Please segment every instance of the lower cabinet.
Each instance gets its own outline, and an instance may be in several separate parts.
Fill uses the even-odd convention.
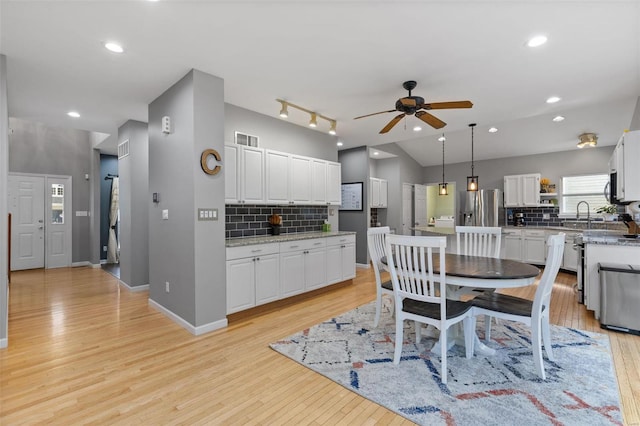
[[[542,266],[546,264],[546,241],[548,236],[557,234],[560,232],[565,232],[566,236],[562,263],[561,268],[567,270],[577,272],[578,253],[573,246],[575,232],[565,231],[556,231],[540,229],[513,229],[503,228],[502,253],[501,258],[515,260]]]
[[[522,260],[522,231],[518,229],[503,229],[503,238],[501,246],[501,250],[503,254],[501,258],[520,261]]]
[[[281,296],[284,298],[325,286],[326,284],[326,243],[325,238],[316,238],[318,239],[298,240],[280,243]]]
[[[546,262],[546,230],[523,230],[523,240],[522,261],[526,263],[530,263],[538,265],[544,265]]]
[[[278,244],[263,244],[265,245],[247,246],[227,249],[226,275],[227,279],[227,314],[233,313],[276,300],[280,298],[279,286],[280,282]]]
[[[327,281],[327,285],[354,278],[356,274],[355,263],[355,235],[348,235],[344,236],[327,238],[327,256],[326,261]]]
[[[578,251],[574,247],[574,240],[576,233],[566,233],[564,250],[562,268],[570,271],[577,272],[578,255]]]

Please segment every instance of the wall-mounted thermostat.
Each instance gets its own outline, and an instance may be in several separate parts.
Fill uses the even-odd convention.
[[[162,119],[162,132],[166,134],[172,133],[171,132],[171,128],[170,117],[168,116],[164,116]]]

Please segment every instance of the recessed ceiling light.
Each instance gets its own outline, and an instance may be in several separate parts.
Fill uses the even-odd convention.
[[[414,132],[418,132],[422,130],[423,129],[419,126],[415,126],[413,129]]]
[[[547,41],[547,37],[543,35],[533,36],[527,43],[527,46],[532,47],[537,47],[542,45],[546,43]]]
[[[561,99],[560,97],[556,96],[550,96],[545,102],[550,104],[559,102]]]
[[[440,136],[438,139],[439,142],[443,142],[447,140],[446,139],[445,136]]]
[[[104,44],[105,48],[112,52],[117,53],[123,53],[124,50],[122,46],[116,43],[112,42],[108,42]]]
[[[566,118],[563,116],[559,115],[555,117],[551,120],[555,122],[560,122],[564,120]]]
[[[343,143],[340,141],[338,141],[337,144],[337,146],[343,146]]]
[[[74,111],[70,111],[66,114],[69,116],[75,118],[79,118],[80,116],[80,114],[78,112]]]
[[[495,127],[492,127],[488,129],[488,132],[493,133],[495,133],[499,130]]]
[[[379,155],[379,152],[375,151],[373,153],[374,157],[375,156]]]

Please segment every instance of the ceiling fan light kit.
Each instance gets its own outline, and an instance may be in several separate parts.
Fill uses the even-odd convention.
[[[591,147],[595,147],[597,144],[597,135],[593,133],[584,133],[579,136],[579,140],[580,140],[577,145],[578,148]]]
[[[478,191],[478,176],[474,174],[474,154],[473,150],[474,146],[474,128],[476,125],[476,123],[472,123],[468,125],[471,129],[471,176],[467,176],[467,191],[471,191],[473,192]]]
[[[403,88],[409,92],[407,97],[398,99],[395,104],[395,109],[370,114],[353,118],[358,119],[380,114],[398,111],[402,113],[392,119],[379,133],[383,134],[389,131],[404,117],[408,115],[413,115],[437,130],[444,127],[447,124],[433,115],[427,112],[428,110],[441,109],[470,108],[474,105],[468,100],[462,101],[455,101],[432,103],[425,103],[424,97],[416,96],[412,96],[412,90],[417,86],[417,82],[411,80],[403,82]]]
[[[336,135],[337,133],[336,126],[337,128],[337,121],[334,119],[325,116],[300,106],[281,99],[276,99],[281,105],[279,116],[283,118],[288,118],[288,108],[290,107],[304,112],[310,114],[309,127],[316,128],[317,126],[317,119],[319,118],[324,120],[328,122],[330,126],[328,133],[332,135]]]

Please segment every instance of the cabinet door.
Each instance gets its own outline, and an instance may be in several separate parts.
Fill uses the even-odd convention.
[[[624,177],[623,185],[624,201],[636,201],[640,200],[640,169],[637,163],[640,158],[640,131],[632,131],[624,134],[624,144],[622,173]]]
[[[522,175],[521,179],[522,179],[521,187],[522,195],[522,205],[527,206],[532,206],[536,207],[540,205],[540,174],[530,174],[526,175]]]
[[[504,176],[504,201],[505,207],[516,207],[520,206],[519,193],[520,195],[519,186],[520,181],[519,176]]]
[[[238,145],[225,145],[224,152],[225,152],[224,163],[225,187],[225,203],[231,204],[235,204],[239,202],[239,179],[238,172],[239,152]]]
[[[255,306],[255,285],[254,258],[244,258],[228,261],[226,263],[227,287],[227,312],[228,314],[250,308]]]
[[[504,258],[513,260],[522,261],[522,240],[520,235],[504,235]]]
[[[624,139],[621,139],[618,143],[615,149],[614,153],[616,157],[617,170],[616,181],[616,196],[618,200],[625,200],[624,187],[624,176],[625,172],[624,155]]]
[[[311,159],[306,157],[296,156],[290,156],[290,201],[296,204],[311,204]]]
[[[380,180],[375,178],[370,178],[370,207],[378,207],[380,203]]]
[[[281,293],[282,298],[284,298],[304,292],[305,266],[304,257],[306,256],[302,250],[301,251],[282,253],[280,255],[280,263]]]
[[[271,254],[273,255],[259,256],[258,259],[255,263],[255,291],[256,305],[267,303],[276,300],[280,299],[279,283],[280,285],[279,268],[279,254]]]
[[[326,253],[326,276],[327,284],[331,284],[339,282],[343,280],[342,276],[342,249],[341,245],[333,245],[331,246],[327,246]]]
[[[545,265],[545,241],[544,237],[525,237],[523,241],[523,261],[527,263],[532,263],[538,265]]]
[[[305,262],[305,289],[310,290],[326,286],[327,285],[326,274],[326,247],[307,250],[304,258]]]
[[[341,164],[339,163],[327,162],[327,200],[328,204],[333,205],[341,205]]]
[[[355,244],[346,244],[342,249],[341,255],[342,263],[342,280],[353,279],[356,275],[356,255]]]
[[[243,147],[241,159],[241,176],[240,181],[241,189],[241,198],[244,203],[264,204],[265,200],[265,175],[264,171],[265,167],[264,150],[253,147]]]
[[[266,202],[270,204],[289,204],[289,184],[290,180],[289,171],[289,154],[280,152],[267,150],[265,153],[266,159]]]
[[[312,204],[321,205],[327,205],[327,162],[321,160],[313,159],[311,163],[312,170],[311,201]]]
[[[573,236],[567,234],[568,240],[565,240],[563,259],[563,263],[562,265],[563,269],[572,271],[577,273],[578,254],[577,250],[573,246]]]
[[[388,181],[383,179],[380,180],[379,201],[379,207],[381,207],[386,208],[388,203],[387,197],[388,191]]]

